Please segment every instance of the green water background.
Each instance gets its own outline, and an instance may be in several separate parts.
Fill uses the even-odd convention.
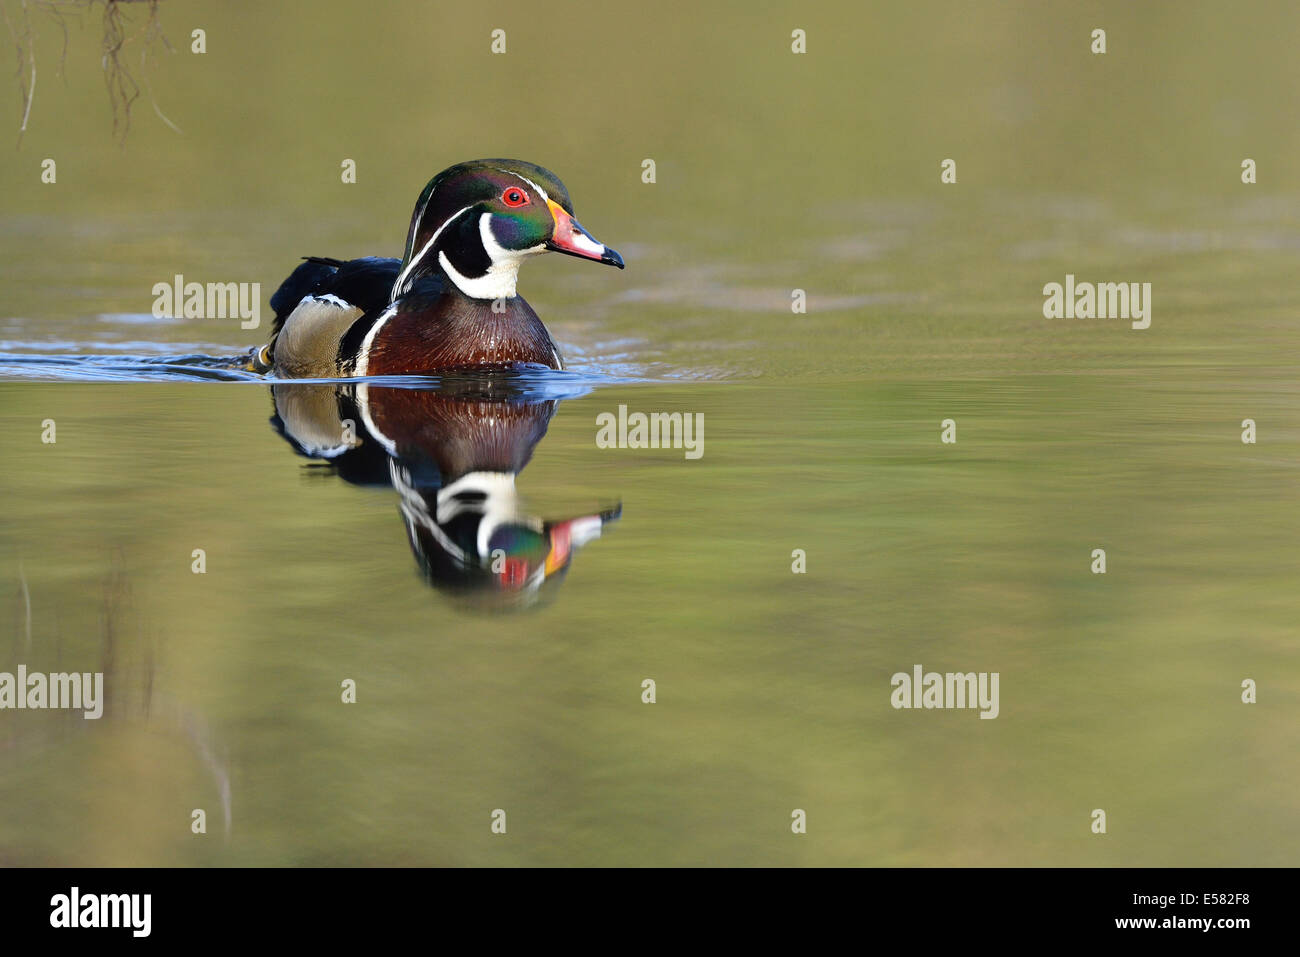
[[[572,514],[621,498],[625,517],[579,555],[555,602],[534,613],[497,619],[461,613],[417,580],[392,492],[357,489],[306,468],[270,430],[267,390],[253,384],[0,382],[0,668],[109,670],[113,700],[100,723],[61,713],[0,712],[0,864],[385,864],[1288,865],[1297,862],[1297,543],[1296,268],[1300,242],[1300,83],[1293,52],[1300,10],[1282,3],[604,5],[248,4],[164,2],[159,13],[172,46],[143,74],[178,135],[138,102],[124,146],[115,146],[99,62],[99,16],[72,19],[62,78],[59,28],[40,19],[37,94],[21,149],[0,148],[0,350],[19,354],[242,350],[262,340],[233,321],[144,322],[157,281],[261,281],[264,299],[300,255],[397,254],[417,192],[438,168],[478,155],[521,156],[560,174],[586,227],[628,259],[624,274],[555,256],[525,266],[520,288],[579,367],[650,381],[602,387],[562,406],[519,484],[539,514]],[[891,709],[889,677],[913,666],[1001,673],[1001,715]],[[1065,278],[1153,283],[1153,325],[1043,319],[1041,287]],[[595,416],[618,407],[704,413],[705,455],[597,449]],[[508,835],[489,833],[492,809],[508,810]],[[208,835],[190,833],[191,809],[208,810]],[[342,678],[358,681],[358,704],[339,703]],[[1108,30],[1105,56],[1088,52],[1093,28]],[[791,809],[808,811],[808,834],[790,833]],[[207,30],[207,54],[189,53],[191,29]],[[507,54],[489,53],[491,29],[507,30]],[[1108,551],[1107,575],[1088,572],[1095,547]],[[1259,682],[1259,704],[1240,703],[1244,678]],[[207,550],[207,574],[190,574],[192,548]],[[1244,157],[1258,162],[1259,184],[1240,183]],[[944,418],[958,421],[957,445],[939,443]],[[1107,810],[1108,834],[1090,833],[1092,809]],[[791,575],[791,550],[807,551],[808,574]],[[789,52],[794,27],[808,31],[808,53]],[[793,288],[808,291],[808,313],[791,314]],[[1258,444],[1240,442],[1242,419],[1258,422]],[[643,678],[657,680],[658,703],[641,704]],[[938,181],[947,157],[957,160],[957,185]],[[45,157],[57,160],[58,183],[40,183]],[[357,161],[357,184],[340,183],[342,160]],[[42,420],[57,421],[57,444],[40,443]],[[657,183],[641,183],[642,159],[656,159]]]

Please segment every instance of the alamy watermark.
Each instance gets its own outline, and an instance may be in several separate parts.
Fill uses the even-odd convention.
[[[1045,318],[1117,319],[1132,320],[1131,327],[1136,330],[1148,329],[1151,324],[1151,283],[1106,282],[1102,283],[1076,282],[1074,274],[1066,274],[1065,283],[1050,282],[1043,286],[1044,303],[1042,312]]]
[[[82,709],[84,719],[99,719],[103,712],[103,673],[29,673],[25,665],[19,665],[16,673],[0,672],[0,709]]]
[[[148,937],[151,932],[151,894],[82,894],[78,887],[72,886],[69,894],[56,894],[51,899],[50,926],[54,928],[130,928],[134,937]]]
[[[241,319],[240,327],[245,330],[258,328],[260,324],[261,282],[245,283],[211,283],[185,282],[183,275],[176,274],[172,283],[162,282],[154,284],[151,291],[155,298],[151,314],[156,318]]]
[[[629,412],[626,405],[619,404],[618,413],[602,412],[595,417],[597,426],[596,445],[600,448],[658,449],[663,448],[683,449],[685,458],[689,460],[700,459],[704,453],[703,436],[703,413]]]
[[[999,695],[1000,673],[950,673],[924,672],[921,664],[915,664],[911,675],[904,672],[895,673],[891,679],[891,704],[896,709],[947,709],[980,708],[980,719],[995,719],[1000,712]]]

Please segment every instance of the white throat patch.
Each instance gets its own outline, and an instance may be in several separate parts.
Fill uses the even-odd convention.
[[[515,297],[519,267],[525,258],[545,252],[545,245],[541,244],[521,250],[512,250],[499,245],[491,229],[492,213],[482,213],[479,222],[479,228],[482,244],[492,264],[483,276],[470,278],[460,273],[441,249],[438,254],[440,264],[447,275],[466,296],[477,299],[491,300]]]

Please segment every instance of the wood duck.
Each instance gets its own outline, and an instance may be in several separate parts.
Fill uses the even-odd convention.
[[[436,389],[383,387],[377,382],[337,383],[277,382],[271,388],[276,410],[272,425],[302,456],[328,461],[341,479],[353,484],[395,488],[410,547],[423,579],[466,610],[516,612],[553,599],[579,548],[596,539],[621,516],[621,504],[591,513],[551,520],[529,511],[516,488],[516,480],[546,432],[560,400],[524,396],[507,379],[463,376],[445,381]]]
[[[624,268],[620,254],[595,240],[576,220],[567,190],[554,174],[535,164],[510,159],[486,159],[457,164],[433,177],[415,204],[402,260],[371,257],[347,261],[310,256],[284,281],[270,301],[276,314],[272,340],[254,354],[252,368],[287,378],[329,378],[504,369],[532,365],[563,369],[560,353],[544,324],[515,288],[520,264],[532,255],[553,251]]]

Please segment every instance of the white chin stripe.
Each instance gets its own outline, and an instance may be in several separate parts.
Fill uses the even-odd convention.
[[[471,298],[490,300],[515,297],[518,272],[520,265],[525,258],[545,251],[544,244],[521,250],[511,250],[500,245],[491,229],[492,213],[483,213],[479,220],[480,234],[484,249],[492,263],[482,277],[468,277],[459,272],[441,249],[438,254],[440,265],[462,293]]]

